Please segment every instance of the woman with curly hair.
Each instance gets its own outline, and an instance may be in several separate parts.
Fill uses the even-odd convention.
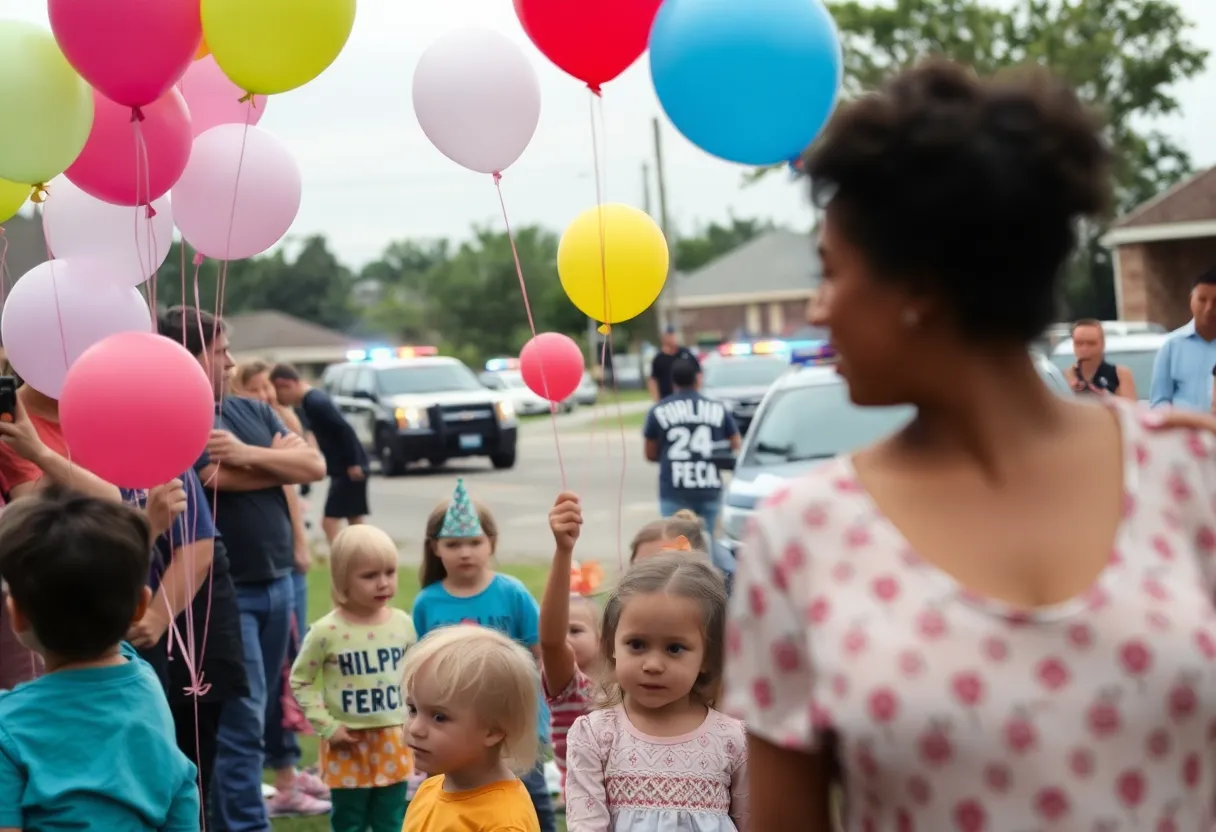
[[[852,401],[863,406],[913,405],[917,414],[905,427],[870,447],[825,464],[773,496],[759,512],[739,567],[729,633],[728,704],[749,726],[753,831],[829,830],[835,786],[848,830],[1197,829],[1211,826],[1216,792],[1209,728],[1216,724],[1216,613],[1215,445],[1209,432],[1150,431],[1132,404],[1118,397],[1064,398],[1048,390],[1036,373],[1026,347],[1054,318],[1056,295],[1081,222],[1097,218],[1110,202],[1112,158],[1099,121],[1066,85],[1036,67],[985,78],[941,59],[900,72],[878,91],[843,104],[804,161],[815,203],[824,209],[819,241],[825,279],[814,323],[828,327]]]

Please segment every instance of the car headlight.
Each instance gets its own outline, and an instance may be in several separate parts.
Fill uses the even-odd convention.
[[[399,429],[419,429],[429,427],[429,418],[425,410],[420,408],[419,407],[400,407],[395,409],[394,414],[395,420]]]
[[[734,541],[741,541],[745,535],[747,521],[752,512],[736,506],[724,505],[720,514],[721,525],[724,536]]]
[[[495,409],[498,420],[502,423],[506,423],[514,421],[516,417],[516,412],[512,403],[506,400],[501,400],[495,403]]]

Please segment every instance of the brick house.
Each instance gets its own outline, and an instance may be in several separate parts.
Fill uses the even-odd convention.
[[[807,305],[821,282],[821,267],[815,250],[813,237],[807,233],[778,229],[759,236],[697,270],[677,277],[676,307],[679,311],[679,328],[686,343],[740,337],[786,336],[805,326]]]
[[[1216,264],[1216,171],[1215,167],[1195,175],[1136,208],[1115,222],[1102,241],[1113,252],[1118,317],[1123,320],[1150,321],[1174,329],[1191,318],[1188,299],[1193,279]]]

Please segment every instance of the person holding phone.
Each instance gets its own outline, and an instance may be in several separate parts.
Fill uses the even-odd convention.
[[[1079,395],[1102,394],[1120,396],[1134,401],[1137,397],[1134,378],[1129,368],[1112,364],[1106,361],[1104,351],[1105,346],[1104,331],[1100,321],[1093,319],[1080,319],[1072,325],[1073,349],[1078,362],[1064,372],[1073,390]]]

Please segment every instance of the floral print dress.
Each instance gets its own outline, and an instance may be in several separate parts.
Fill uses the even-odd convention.
[[[1216,508],[1216,450],[1210,436],[1179,430],[1147,432],[1131,406],[1114,404],[1123,424],[1126,511],[1107,565],[1087,593],[1060,605],[1023,611],[968,592],[942,571],[921,560],[863,491],[848,458],[833,460],[774,496],[758,514],[737,577],[727,641],[727,709],[746,721],[749,732],[784,747],[812,752],[832,733],[844,783],[844,822],[847,830],[961,832],[1211,830],[1216,796]]]

